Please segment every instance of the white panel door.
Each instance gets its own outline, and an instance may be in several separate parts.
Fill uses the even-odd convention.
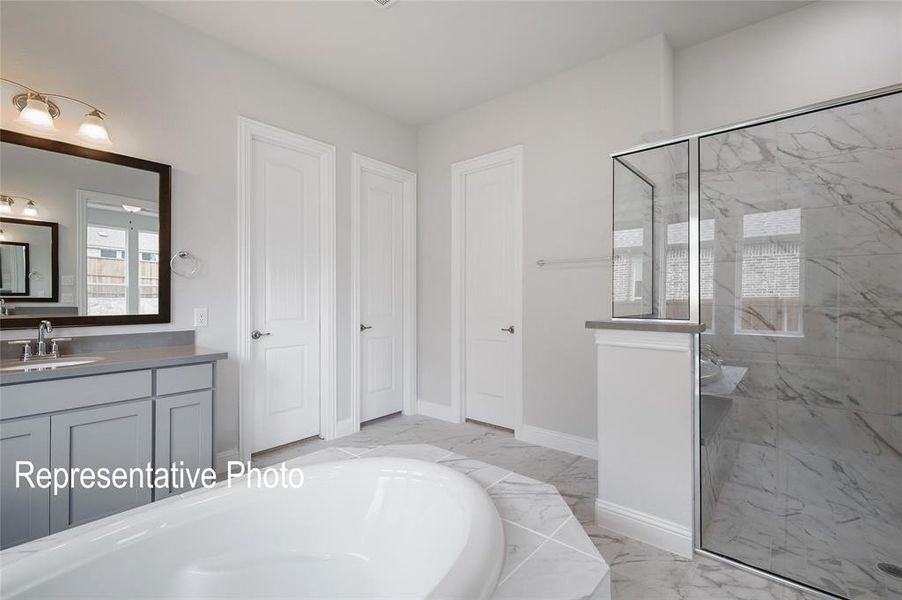
[[[361,422],[402,411],[403,405],[403,231],[404,187],[403,182],[363,169],[360,178],[360,306],[361,323],[360,360]]]
[[[317,157],[260,140],[254,140],[251,148],[252,294],[254,327],[261,333],[253,342],[254,418],[253,452],[259,451],[320,434],[320,307],[319,202],[320,194],[320,165]]]
[[[506,163],[464,174],[463,191],[465,222],[465,309],[465,418],[513,429],[515,425],[516,387],[513,383],[520,378],[518,314],[515,291],[517,264],[515,253],[515,165]]]

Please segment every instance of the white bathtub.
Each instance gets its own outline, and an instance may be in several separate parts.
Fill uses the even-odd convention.
[[[223,487],[189,493],[186,497],[135,510],[58,534],[50,545],[39,540],[12,549],[18,552],[42,548],[0,569],[0,596],[6,600],[22,598],[341,598],[486,598],[494,591],[505,552],[501,520],[487,493],[470,479],[445,466],[417,460],[397,458],[367,458],[304,466],[305,480],[302,489],[250,489],[237,481],[230,490]]]

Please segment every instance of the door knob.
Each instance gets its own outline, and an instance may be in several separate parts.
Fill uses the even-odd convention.
[[[515,330],[513,325],[510,326],[506,328],[502,328],[501,331],[503,331],[507,332],[511,334],[514,334]]]
[[[372,328],[372,326],[369,326],[362,324],[360,326],[360,331],[362,332]]]
[[[269,332],[262,332],[259,330],[254,330],[251,334],[252,339],[257,340],[261,338],[266,336],[270,336],[272,334]]]

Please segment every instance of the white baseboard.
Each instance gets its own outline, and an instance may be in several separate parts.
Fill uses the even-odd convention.
[[[573,454],[597,460],[598,445],[596,441],[591,439],[524,424],[515,430],[515,438],[530,443]]]
[[[693,538],[691,529],[668,520],[663,519],[616,504],[596,498],[595,508],[597,524],[610,530],[686,558],[691,558],[693,554]]]
[[[237,447],[228,450],[216,453],[214,466],[217,474],[222,474],[226,473],[228,467],[227,466],[229,461],[237,461],[241,460],[239,450]]]
[[[444,405],[426,401],[418,398],[417,405],[417,414],[423,415],[429,417],[454,423],[458,423],[460,419],[453,417],[451,407],[448,405]]]

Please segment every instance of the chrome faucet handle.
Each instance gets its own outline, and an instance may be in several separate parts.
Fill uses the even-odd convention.
[[[59,338],[53,338],[49,341],[51,341],[51,353],[58,356],[60,352],[59,346],[59,342],[65,342],[73,340],[71,337],[61,337]]]
[[[10,345],[18,345],[22,346],[23,350],[21,358],[24,360],[30,358],[32,355],[32,350],[31,346],[32,340],[16,340],[7,342]]]

